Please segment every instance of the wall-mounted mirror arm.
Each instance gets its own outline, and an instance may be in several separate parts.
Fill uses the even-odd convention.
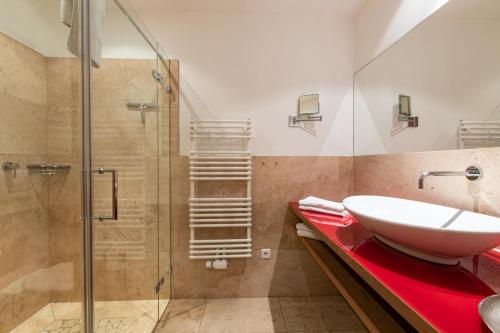
[[[300,126],[300,122],[315,121],[322,121],[322,117],[321,115],[315,116],[311,115],[307,115],[305,118],[304,116],[292,115],[293,116],[289,116],[289,127],[298,127]]]

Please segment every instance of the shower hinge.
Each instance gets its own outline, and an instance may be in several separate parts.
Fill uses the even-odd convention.
[[[165,281],[165,279],[163,276],[158,282],[154,288],[156,294],[160,294],[159,293],[162,288]]]
[[[164,85],[165,83],[165,81],[163,77],[158,71],[154,70],[152,70],[152,74],[153,78],[161,84]]]
[[[152,70],[152,75],[155,80],[162,85],[165,90],[166,93],[170,93],[172,91],[172,87],[168,84],[165,83],[165,79],[163,77],[158,71],[154,70]]]

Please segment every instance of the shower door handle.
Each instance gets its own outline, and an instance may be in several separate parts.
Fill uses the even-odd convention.
[[[98,219],[99,221],[108,220],[118,220],[118,174],[116,170],[114,169],[110,169],[100,168],[92,172],[96,173],[101,174],[101,175],[107,173],[111,173],[112,177],[112,215],[110,216],[101,215],[97,216],[93,216],[93,219]]]

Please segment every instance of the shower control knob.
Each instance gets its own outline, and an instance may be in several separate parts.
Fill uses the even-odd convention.
[[[14,179],[16,176],[16,172],[18,168],[19,170],[19,164],[11,161],[4,161],[1,166],[2,166],[2,170],[7,171],[13,171],[13,175]]]

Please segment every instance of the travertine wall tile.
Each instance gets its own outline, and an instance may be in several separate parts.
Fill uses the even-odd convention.
[[[0,59],[3,59],[0,63],[0,93],[15,97],[24,101],[40,105],[47,105],[47,59],[42,55],[2,33],[0,33]]]
[[[10,329],[49,302],[76,301],[80,300],[81,234],[81,96],[80,64],[77,58],[46,58],[0,33],[0,67],[2,74],[0,81],[0,143],[1,160],[9,159],[22,164],[15,180],[5,176],[0,182],[2,215],[5,221],[1,244],[10,246],[0,256],[5,255],[0,273],[0,288],[9,288],[29,278],[29,283],[23,284],[31,288],[34,274],[45,283],[45,289],[16,289],[18,293],[1,298],[0,328]],[[94,165],[118,169],[120,186],[119,196],[120,220],[116,223],[98,223],[96,229],[96,271],[100,278],[96,284],[96,296],[103,300],[155,298],[153,287],[158,277],[158,229],[162,235],[162,256],[163,274],[170,262],[169,191],[170,96],[160,89],[150,73],[156,66],[156,60],[124,59],[104,59],[100,69],[93,69],[92,82],[93,95]],[[35,162],[71,164],[71,168],[67,174],[47,177],[28,175],[24,165]],[[96,179],[96,210],[110,208],[109,179]],[[162,110],[150,110],[146,115],[146,122],[142,125],[140,112],[126,107],[127,102],[155,103],[157,94],[161,94]],[[159,206],[159,172],[161,163],[162,210]],[[166,149],[161,161],[157,157],[160,143]],[[25,244],[13,256],[13,242]],[[169,298],[169,283],[162,291],[162,298]],[[16,320],[12,320],[10,309],[16,312]],[[161,228],[157,225],[159,217],[163,224]],[[157,137],[161,129],[162,141]]]
[[[6,94],[0,93],[0,128],[0,151],[4,154],[38,155],[47,153],[47,105],[37,104],[30,101]]]
[[[48,189],[49,183],[41,176],[28,173],[27,164],[45,161],[47,151],[47,59],[38,53],[0,32],[0,163],[9,160],[20,165],[16,173],[0,171],[0,252],[0,333],[8,332],[49,302],[49,276]]]
[[[500,161],[500,148],[485,148],[479,149],[428,152],[387,155],[359,156],[355,157],[354,168],[354,193],[359,194],[383,195],[404,198],[445,205],[462,209],[500,216],[498,187],[500,183],[500,175],[496,170]],[[467,180],[463,177],[428,177],[425,181],[425,187],[422,191],[418,189],[418,179],[422,171],[439,170],[464,171],[469,165],[475,165],[484,169],[484,178],[478,181],[472,182]]]
[[[47,134],[48,154],[51,155],[66,156],[64,157],[71,156],[76,158],[80,157],[81,147],[81,113],[79,107],[49,107],[48,110],[47,121],[48,125]]]
[[[49,107],[72,107],[79,108],[81,103],[81,68],[79,60],[76,58],[48,58],[48,66],[47,75],[48,79],[47,84],[47,99]]]
[[[50,302],[77,302],[81,300],[81,277],[82,241],[81,228],[82,217],[81,196],[81,118],[81,78],[80,63],[77,58],[48,58],[47,100],[49,104],[48,119],[48,153],[47,162],[54,163],[68,164],[72,166],[67,173],[51,176],[49,186],[50,196],[49,209],[50,257]]]
[[[187,157],[173,157],[172,162],[172,220],[173,298],[292,296],[323,295],[337,294],[334,289],[303,247],[296,235],[295,226],[297,219],[288,209],[288,202],[300,199],[308,195],[315,195],[334,200],[341,200],[352,193],[352,157],[265,157],[259,156],[252,159],[252,192],[253,202],[252,219],[253,257],[249,259],[230,259],[228,270],[222,271],[205,270],[204,260],[193,261],[188,258],[189,229],[188,224],[188,205],[189,189]],[[226,186],[203,184],[202,192],[214,194],[229,194],[235,189],[230,185]],[[273,260],[260,260],[260,248],[271,248],[273,252]],[[209,231],[212,237],[219,231]]]
[[[126,103],[156,103],[157,85],[150,72],[156,67],[156,60],[124,59],[104,59],[100,68],[92,71],[93,166],[111,168],[118,170],[119,190],[118,194],[119,220],[115,222],[95,222],[95,270],[99,278],[95,285],[96,297],[101,300],[154,299],[153,287],[157,281],[158,267],[158,220],[159,216],[158,181],[159,165],[158,156],[158,136],[161,118],[158,110],[150,109],[146,114],[146,123],[142,124],[140,110],[126,107]],[[75,301],[80,287],[79,265],[80,239],[80,185],[79,171],[80,167],[80,119],[79,108],[73,107],[79,103],[79,65],[77,59],[51,58],[49,64],[49,99],[51,125],[49,129],[51,158],[59,162],[73,159],[70,163],[74,166],[67,177],[60,182],[58,200],[51,200],[51,265],[65,265],[66,269],[57,270],[52,273],[52,281],[67,281],[72,275],[74,283],[52,291],[52,301]],[[94,177],[94,205],[96,214],[111,214],[110,176],[106,174]],[[61,239],[70,231],[74,235],[68,235],[70,242],[65,242]],[[167,190],[162,201],[169,203]],[[168,165],[168,154],[162,162]],[[165,206],[161,217],[166,218]],[[169,244],[163,241],[164,249]]]
[[[138,59],[103,59],[99,68],[92,70],[92,103],[93,107],[125,107],[127,102],[138,103],[151,103],[156,104],[157,96],[157,83],[152,77],[152,70],[157,68],[156,59],[152,60]]]

